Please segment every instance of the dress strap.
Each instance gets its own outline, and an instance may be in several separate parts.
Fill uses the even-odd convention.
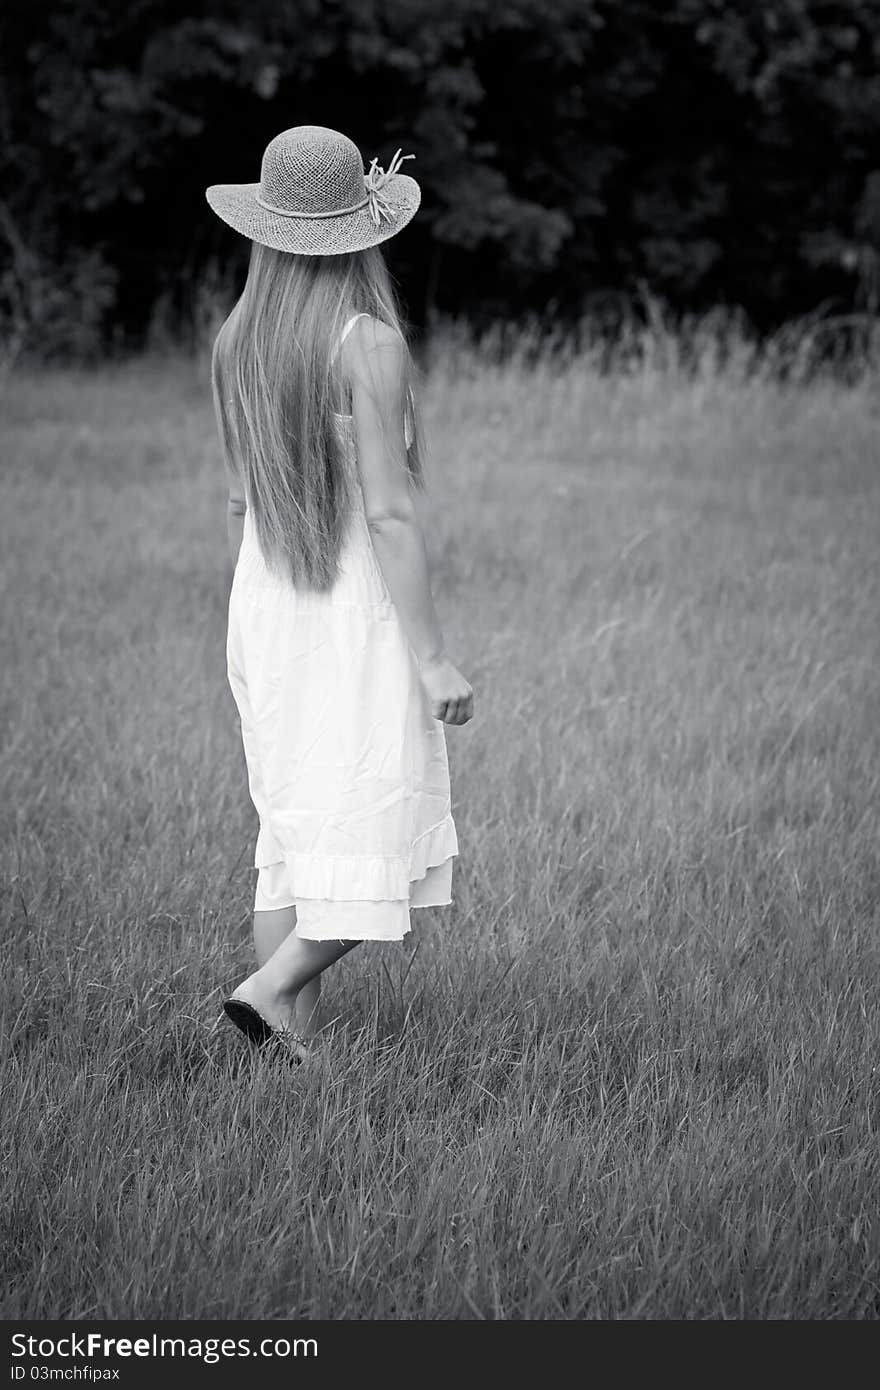
[[[365,313],[357,313],[347,322],[340,335],[333,353],[331,361],[335,359],[341,349],[343,344],[357,321],[362,317],[368,317],[369,315]]]

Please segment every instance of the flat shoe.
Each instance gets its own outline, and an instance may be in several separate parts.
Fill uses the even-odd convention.
[[[258,1048],[273,1040],[287,1047],[300,1062],[313,1060],[313,1055],[305,1041],[301,1036],[292,1030],[274,1027],[250,1004],[233,996],[223,1002],[223,1008],[228,1018],[242,1030]]]
[[[242,1000],[232,997],[223,1002],[223,1009],[229,1019],[244,1032],[255,1045],[262,1046],[276,1034],[276,1030],[250,1005]]]

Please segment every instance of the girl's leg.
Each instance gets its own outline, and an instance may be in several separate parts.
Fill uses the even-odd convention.
[[[274,1027],[282,1027],[299,1031],[297,1016],[298,997],[309,983],[317,978],[323,970],[360,944],[356,941],[313,941],[301,939],[289,933],[266,962],[236,989],[235,996],[249,1003]]]
[[[295,905],[269,910],[255,911],[253,925],[254,946],[258,967],[266,965],[283,941],[294,931],[297,919]],[[321,988],[321,976],[317,975],[303,986],[296,996],[294,1029],[304,1038],[312,1038],[318,1030],[318,1010]]]
[[[255,910],[253,916],[253,935],[255,952],[258,968],[263,966],[295,928],[297,920],[295,905],[271,910]]]
[[[304,985],[297,994],[294,1009],[294,1028],[303,1039],[312,1039],[318,1032],[319,1007],[321,988],[321,975],[319,974]]]

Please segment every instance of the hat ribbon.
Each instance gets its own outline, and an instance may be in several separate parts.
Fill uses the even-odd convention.
[[[255,195],[255,201],[264,209],[274,214],[297,219],[302,218],[321,219],[347,215],[368,206],[371,218],[378,228],[383,217],[391,219],[392,213],[381,191],[397,175],[403,160],[416,158],[414,154],[402,155],[399,148],[386,171],[378,164],[375,156],[371,162],[369,170],[364,176],[366,195],[356,204],[340,209],[315,212],[307,212],[277,207],[263,199],[258,191]]]
[[[390,219],[392,215],[386,200],[382,195],[382,191],[390,180],[396,176],[404,160],[416,158],[413,154],[403,155],[399,148],[391,161],[387,172],[378,164],[375,156],[371,162],[370,167],[365,177],[367,192],[367,202],[371,218],[378,227],[383,217]]]

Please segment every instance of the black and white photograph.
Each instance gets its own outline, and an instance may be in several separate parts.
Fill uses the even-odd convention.
[[[872,1321],[880,1306],[880,0],[27,0],[6,0],[0,15],[0,665],[2,1294],[10,1379],[118,1378],[248,1375],[255,1384],[289,1384],[298,1360],[434,1354],[428,1323],[459,1324],[435,1343],[442,1358],[478,1323]]]

